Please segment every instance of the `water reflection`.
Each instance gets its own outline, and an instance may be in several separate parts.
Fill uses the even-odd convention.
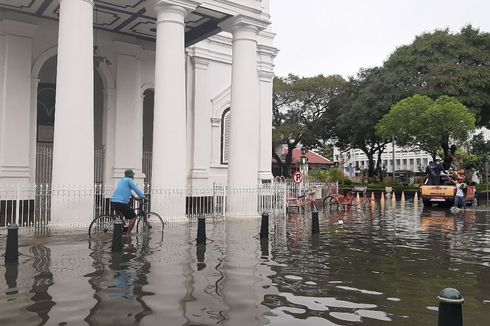
[[[149,272],[151,265],[145,258],[152,253],[150,252],[148,239],[143,239],[139,248],[135,246],[132,239],[126,243],[122,252],[111,252],[107,244],[101,241],[91,243],[92,252],[89,254],[93,261],[92,265],[95,271],[86,275],[89,279],[88,281],[94,291],[94,297],[97,303],[90,309],[90,313],[84,320],[90,325],[103,325],[107,324],[132,325],[140,321],[146,315],[151,313],[151,309],[144,303],[144,297],[153,294],[142,290],[143,286],[148,284],[146,276]]]
[[[320,324],[315,317],[322,317],[324,325],[350,325],[361,322],[365,325],[379,325],[382,321],[399,325],[436,324],[437,314],[430,308],[437,305],[433,296],[446,286],[454,286],[480,298],[473,301],[474,307],[468,308],[474,314],[466,317],[476,325],[490,316],[489,312],[481,314],[483,299],[481,288],[489,288],[488,282],[482,281],[482,274],[488,280],[488,262],[490,251],[482,248],[488,247],[490,238],[487,221],[483,214],[470,209],[455,215],[447,210],[426,210],[409,202],[394,204],[388,201],[384,209],[372,214],[361,213],[354,210],[329,213],[323,217],[320,235],[309,236],[309,220],[299,216],[290,216],[287,222],[288,237],[275,240],[270,258],[278,264],[271,267],[275,274],[272,278],[280,293],[266,296],[264,303],[272,310],[271,325],[302,325],[301,320],[306,320],[313,325]],[[477,252],[485,252],[484,256]]]
[[[311,215],[271,216],[271,234],[268,239],[258,239],[260,220],[236,221],[207,221],[207,234],[211,241],[202,247],[195,244],[196,224],[176,225],[168,228],[164,237],[136,237],[125,244],[123,253],[111,253],[110,241],[87,243],[86,233],[71,237],[52,234],[42,239],[34,238],[21,244],[22,255],[19,264],[0,265],[0,321],[1,325],[203,325],[229,325],[233,326],[272,325],[435,325],[437,316],[437,295],[443,287],[457,287],[465,296],[465,325],[484,325],[490,316],[487,306],[490,301],[490,215],[480,209],[469,209],[455,214],[443,209],[425,209],[408,201],[403,204],[390,201],[382,209],[369,212],[350,210],[328,213],[320,217],[320,233],[311,235]]]
[[[33,257],[32,264],[32,268],[38,273],[34,276],[32,288],[30,292],[34,294],[31,299],[34,303],[26,308],[27,310],[38,314],[41,320],[41,324],[46,323],[49,318],[49,313],[51,309],[55,304],[52,299],[48,291],[49,287],[53,285],[53,276],[50,270],[51,258],[51,249],[43,245],[35,245],[30,248],[30,252]]]

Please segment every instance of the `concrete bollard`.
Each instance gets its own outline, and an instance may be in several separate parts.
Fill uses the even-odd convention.
[[[199,245],[206,244],[206,224],[205,217],[199,217],[198,220],[197,236],[196,241],[198,246]]]
[[[18,230],[19,228],[17,224],[13,223],[14,224],[9,224],[7,228],[8,230],[6,247],[5,260],[6,263],[11,263],[18,262]]]
[[[123,248],[123,227],[124,223],[119,219],[115,219],[117,220],[114,223],[114,227],[112,243],[112,251],[115,252],[121,252]]]
[[[206,249],[206,245],[197,245],[196,248],[197,267],[197,270],[200,271],[206,268],[205,257]]]
[[[18,262],[13,262],[15,263],[6,263],[5,266],[5,279],[8,289],[5,293],[8,295],[16,294],[19,292],[17,288],[18,270]]]
[[[318,212],[315,208],[312,212],[312,234],[316,234],[319,233],[319,223]]]
[[[261,238],[260,241],[261,254],[261,258],[266,259],[269,257],[269,243],[267,238]]]
[[[462,296],[458,290],[453,288],[444,288],[440,293],[438,297],[439,303],[438,326],[463,326],[463,316],[462,307],[464,300]]]
[[[265,212],[263,214],[262,212],[261,226],[260,233],[260,237],[261,239],[268,238],[269,234],[269,214]]]

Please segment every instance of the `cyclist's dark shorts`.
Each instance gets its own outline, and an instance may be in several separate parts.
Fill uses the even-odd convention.
[[[124,215],[126,219],[132,219],[136,217],[135,211],[134,211],[132,207],[129,206],[129,204],[120,203],[116,202],[111,202],[113,209],[120,212]]]

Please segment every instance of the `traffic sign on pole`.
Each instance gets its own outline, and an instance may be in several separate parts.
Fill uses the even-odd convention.
[[[303,180],[303,176],[301,172],[297,171],[293,174],[293,181],[298,184],[302,182]]]

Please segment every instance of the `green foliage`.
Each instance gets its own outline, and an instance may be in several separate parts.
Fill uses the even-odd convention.
[[[473,136],[470,142],[470,151],[463,159],[463,168],[466,170],[470,169],[482,172],[483,175],[485,171],[485,164],[490,162],[490,141],[486,141],[482,133]]]
[[[328,170],[317,169],[315,168],[311,169],[308,173],[308,178],[310,181],[329,182],[344,182],[344,184],[348,183],[352,183],[351,180],[344,175],[342,173],[339,169],[335,168],[332,168]]]
[[[394,134],[398,145],[417,148],[428,152],[435,156],[438,149],[442,149],[444,154],[447,155],[450,141],[463,142],[468,138],[470,132],[474,130],[475,126],[475,116],[461,103],[457,99],[446,96],[439,97],[436,101],[432,101],[429,97],[420,95],[414,95],[399,102],[392,107],[388,114],[386,114],[376,126],[376,132],[381,137],[388,137]]]
[[[357,78],[350,79],[344,93],[340,96],[342,105],[335,123],[336,123],[334,130],[338,141],[338,146],[344,149],[351,148],[361,149],[368,158],[368,176],[373,178],[376,169],[380,166],[379,157],[384,150],[386,144],[390,139],[379,137],[375,132],[374,126],[390,108],[395,101],[400,96],[389,80],[394,79],[389,76],[390,72],[383,68],[374,68],[361,71]],[[376,153],[378,157],[376,161]]]
[[[446,29],[420,35],[412,44],[398,48],[384,64],[384,68],[392,72],[391,76],[396,78],[392,81],[397,88],[405,93],[405,98],[414,94],[426,95],[431,98],[437,98],[443,95],[454,96],[473,112],[477,118],[477,126],[490,126],[490,71],[489,67],[490,61],[490,34],[481,32],[471,26],[466,26],[459,33],[453,34]]]
[[[275,159],[283,166],[283,171],[288,171],[291,163],[292,150],[300,144],[308,148],[318,147],[323,145],[330,136],[331,123],[326,123],[335,110],[337,97],[346,83],[341,76],[326,76],[321,75],[308,78],[301,78],[291,74],[286,78],[274,77],[273,100],[273,142],[275,145],[286,144],[288,148],[288,154],[284,160],[279,156],[273,154]]]

